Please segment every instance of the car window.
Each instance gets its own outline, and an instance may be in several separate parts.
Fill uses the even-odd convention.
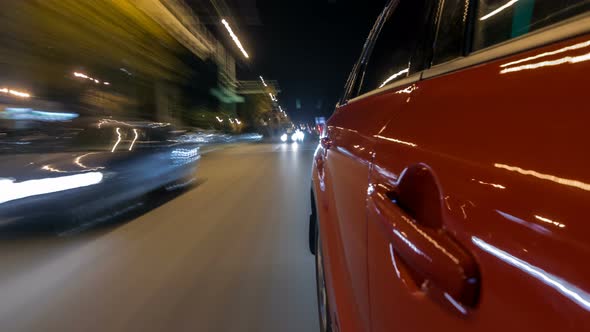
[[[411,64],[412,56],[421,44],[427,18],[425,14],[428,7],[428,1],[424,0],[402,0],[397,6],[393,6],[387,16],[374,44],[364,72],[361,90],[361,94],[377,89],[395,81],[407,77],[411,71]]]
[[[346,83],[344,95],[340,101],[340,104],[344,104],[351,98],[358,96],[359,91],[362,80],[362,76],[365,64],[365,59],[367,55],[370,51],[371,44],[374,37],[378,32],[380,30],[383,18],[388,12],[390,8],[392,1],[387,1],[387,5],[384,10],[379,16],[370,32],[368,37],[363,47],[361,55],[358,61],[355,63]]]
[[[344,94],[342,98],[339,103],[342,104],[340,105],[345,104],[350,97],[354,97],[355,96],[355,92],[358,91],[358,87],[359,81],[357,78],[359,70],[359,63],[361,62],[357,62],[353,67],[352,71],[349,76],[344,89]]]
[[[474,50],[481,49],[531,32],[584,12],[590,9],[590,0],[479,0],[474,31]]]
[[[470,9],[469,7],[470,1],[464,0],[447,0],[439,2],[438,15],[438,29],[434,48],[433,63],[434,65],[446,62],[454,59],[463,55],[465,47],[464,39]]]
[[[87,128],[80,132],[75,138],[73,142],[73,147],[78,148],[92,150],[98,150],[111,149],[116,143],[120,144],[128,139],[129,133],[128,134],[129,128],[124,128],[104,127],[102,128]]]

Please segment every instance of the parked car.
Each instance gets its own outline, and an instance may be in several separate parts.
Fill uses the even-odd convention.
[[[385,5],[346,84],[344,94],[326,128],[314,158],[310,228],[310,247],[316,258],[321,331],[383,332],[388,331],[581,331],[590,328],[590,230],[587,214],[590,201],[590,165],[587,104],[590,67],[590,1],[542,0],[521,1],[495,0],[466,1],[391,0]]]
[[[85,223],[116,209],[127,206],[129,201],[163,187],[173,189],[189,184],[194,178],[194,174],[200,155],[196,143],[184,143],[175,139],[177,135],[170,125],[147,122],[128,122],[104,119],[91,124],[73,125],[44,124],[25,130],[23,135],[20,130],[12,130],[1,139],[0,170],[0,225],[25,222]]]

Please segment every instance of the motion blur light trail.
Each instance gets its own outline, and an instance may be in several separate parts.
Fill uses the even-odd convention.
[[[103,178],[103,174],[100,172],[87,173],[60,177],[31,180],[18,183],[11,179],[0,179],[0,204],[10,201],[28,197],[74,189],[94,185],[100,183]]]

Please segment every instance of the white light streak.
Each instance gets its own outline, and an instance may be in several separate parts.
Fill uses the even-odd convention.
[[[11,89],[7,88],[2,88],[1,90],[0,88],[0,92],[14,96],[22,98],[30,98],[31,96],[29,93],[21,91]]]
[[[118,136],[118,138],[116,142],[111,151],[112,152],[114,152],[119,144],[121,142],[122,138],[120,131],[120,128],[116,128],[116,132]]]
[[[495,247],[476,237],[472,237],[472,242],[480,248],[485,251],[500,259],[511,266],[515,267],[552,288],[586,310],[590,312],[590,294],[564,280],[541,269],[502,250]]]
[[[78,167],[93,171],[97,170],[104,169],[104,167],[95,167],[91,168],[86,165],[82,163],[82,159],[90,155],[97,154],[95,153],[86,153],[88,154],[81,155],[77,157],[74,161],[74,162]]]
[[[44,165],[41,169],[52,172],[59,173],[68,173],[67,171],[63,171],[59,169],[55,168],[54,168],[50,165]]]
[[[418,89],[415,85],[411,85],[405,89],[394,92],[397,94],[410,94],[414,91]]]
[[[392,243],[389,244],[390,254],[391,260],[395,271],[398,278],[401,278],[401,274],[399,269],[398,269],[395,257],[393,245]]]
[[[445,298],[459,311],[463,314],[465,315],[468,313],[466,309],[458,302],[452,298],[449,294],[445,292],[444,295]]]
[[[402,241],[413,251],[417,254],[423,257],[427,260],[431,262],[432,262],[432,258],[423,253],[420,249],[419,249],[409,240],[404,236],[397,230],[394,230],[393,233],[397,235],[398,238]]]
[[[393,142],[401,144],[406,145],[413,147],[417,147],[417,144],[396,139],[392,138],[385,137],[380,135],[374,135],[375,138],[378,138]]]
[[[89,76],[86,75],[82,73],[76,72],[74,72],[74,76],[80,78],[90,79]]]
[[[480,18],[481,21],[487,20],[489,18],[499,13],[513,5],[517,2],[519,1],[517,0],[511,0],[511,1],[493,11],[486,15]]]
[[[508,73],[521,71],[526,70],[531,70],[540,68],[545,67],[556,66],[564,64],[574,64],[590,60],[590,53],[578,56],[569,56],[554,60],[545,61],[537,63],[530,64],[519,66],[506,68],[500,71],[501,74],[505,74]]]
[[[542,53],[537,55],[522,59],[504,64],[499,67],[503,68],[515,65],[520,63],[527,62],[533,60],[562,53],[566,52],[580,49],[585,48],[590,46],[590,40],[588,41],[568,46],[554,51]]]
[[[231,28],[228,22],[224,19],[222,19],[222,22],[224,26],[225,26],[231,37],[242,53],[243,53],[244,57],[248,59],[249,57],[248,53],[245,50],[242,45],[240,41]]]
[[[498,184],[490,183],[481,181],[474,179],[471,180],[480,184],[485,185],[491,186],[498,189],[506,189],[506,187],[502,185]]]
[[[78,78],[81,78],[89,80],[97,84],[101,84],[101,81],[95,78],[89,76],[83,73],[78,72],[74,72],[73,75]],[[110,85],[110,83],[108,82],[103,82],[104,85]]]
[[[410,73],[409,72],[409,68],[407,68],[399,72],[394,74],[391,76],[381,84],[379,88],[381,88],[383,87],[396,78],[404,74]]]
[[[565,228],[567,226],[563,224],[541,216],[535,215],[535,217],[536,219],[546,223],[551,224],[557,227],[561,228]]]
[[[15,182],[11,179],[0,179],[0,204],[11,201],[28,197],[57,192],[84,187],[100,183],[103,178],[102,173],[98,172],[87,173],[68,176],[30,180],[22,182]]]
[[[132,151],[133,147],[134,147],[135,143],[139,136],[139,133],[137,129],[133,129],[133,131],[135,135],[133,140],[129,148],[129,151]]]
[[[259,76],[262,82],[265,87],[269,87],[268,86],[263,77],[261,76]]]
[[[495,167],[518,173],[523,175],[527,175],[535,177],[544,180],[552,181],[553,182],[564,185],[580,189],[587,191],[590,191],[590,184],[575,180],[562,178],[555,176],[541,173],[531,170],[525,170],[521,168],[517,167],[500,164],[494,164]]]
[[[216,117],[217,121],[221,123],[224,121],[224,120],[220,118],[217,116]]]

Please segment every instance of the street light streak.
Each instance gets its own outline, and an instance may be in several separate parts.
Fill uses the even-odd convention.
[[[81,155],[77,157],[74,161],[74,162],[78,167],[86,169],[92,171],[104,169],[102,166],[96,167],[91,168],[86,165],[82,163],[82,159],[90,155],[96,154],[98,153],[86,153],[88,154]]]
[[[561,223],[557,222],[556,222],[550,219],[537,215],[535,215],[535,218],[541,221],[546,223],[551,224],[560,228],[564,228],[567,226]]]
[[[86,79],[92,81],[97,84],[99,84],[102,82],[99,80],[94,78],[87,75],[83,73],[78,72],[74,72],[73,75],[78,78],[81,78]],[[110,83],[108,82],[103,82],[104,85],[110,85]]]
[[[501,65],[502,68],[508,67],[525,62],[533,60],[562,53],[566,52],[580,49],[585,48],[590,46],[590,40],[588,41],[568,46],[554,51],[542,53],[537,55],[522,59],[504,64]]]
[[[480,18],[480,21],[482,21],[486,20],[491,17],[494,16],[499,13],[513,5],[517,2],[519,1],[517,0],[511,0],[509,2],[493,11],[486,15]]]
[[[562,178],[556,176],[540,173],[536,171],[530,170],[526,170],[519,167],[512,166],[501,164],[494,164],[495,167],[518,173],[523,175],[527,175],[535,177],[539,179],[551,181],[560,184],[580,189],[587,191],[590,191],[590,184],[575,180]]]
[[[129,148],[129,151],[132,151],[133,148],[135,143],[138,138],[139,134],[137,130],[138,129],[133,129],[133,131],[135,135],[135,136]]]
[[[516,268],[541,282],[547,286],[550,287],[584,309],[590,312],[590,294],[561,278],[550,273],[519,258],[488,243],[477,237],[472,237],[472,242],[481,249],[510,265]]]
[[[409,72],[409,68],[407,68],[399,72],[394,74],[391,76],[380,85],[379,88],[381,88],[383,87],[393,80],[401,75],[405,74]]]
[[[7,88],[2,88],[1,90],[0,88],[0,92],[22,98],[30,98],[31,96],[29,93],[21,91],[11,89]]]
[[[268,86],[263,77],[261,76],[259,76],[262,82],[265,87],[269,87]]]
[[[526,70],[531,70],[540,68],[545,67],[556,66],[564,64],[575,64],[581,62],[590,61],[590,53],[582,55],[578,56],[569,56],[554,60],[547,61],[519,66],[506,68],[500,71],[501,74],[505,74],[508,73],[521,71]]]
[[[76,77],[88,79],[90,78],[86,75],[78,72],[74,72],[74,76]]]
[[[228,22],[224,19],[222,19],[222,22],[223,24],[226,28],[230,35],[233,40],[245,57],[245,58],[249,59],[249,55],[248,54],[243,47],[240,41],[231,28]]]
[[[120,128],[117,127],[116,130],[117,136],[118,134],[118,139],[117,141],[113,147],[111,151],[113,153],[116,149],[120,142],[121,142],[122,138],[120,131]]]
[[[385,137],[380,135],[374,135],[375,138],[378,138],[393,142],[400,144],[407,145],[413,147],[417,147],[418,145],[413,143],[400,140],[392,138]]]

